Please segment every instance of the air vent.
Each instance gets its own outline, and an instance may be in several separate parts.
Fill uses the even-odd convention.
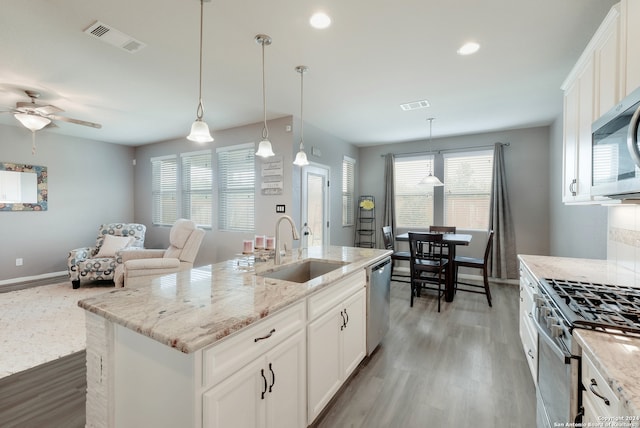
[[[400,105],[401,109],[405,111],[407,111],[425,108],[430,107],[430,103],[426,100],[419,100],[421,101],[416,101],[403,104]]]
[[[100,39],[105,42],[130,53],[136,53],[147,45],[146,44],[116,29],[99,21],[95,21],[91,26],[84,30],[84,32],[94,38]]]

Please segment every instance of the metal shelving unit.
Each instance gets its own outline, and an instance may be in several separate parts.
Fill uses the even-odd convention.
[[[376,230],[375,207],[375,200],[374,196],[369,195],[359,196],[357,212],[355,235],[355,246],[357,247],[376,248]]]

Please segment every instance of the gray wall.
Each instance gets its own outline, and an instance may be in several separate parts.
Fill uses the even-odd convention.
[[[0,125],[0,161],[41,165],[48,167],[48,212],[0,212],[0,285],[13,279],[45,276],[57,272],[66,271],[66,259],[69,249],[94,245],[99,224],[110,222],[132,222],[134,218],[133,173],[132,161],[134,148],[105,143],[97,141],[57,135],[48,130],[36,132],[36,155],[31,154],[31,132],[21,127]],[[20,267],[15,266],[15,258],[23,258],[24,264]],[[59,126],[76,126],[63,124]]]
[[[548,254],[550,245],[549,238],[550,225],[549,216],[549,127],[532,128],[436,139],[430,142],[424,140],[390,145],[365,147],[360,149],[359,183],[361,194],[373,194],[377,200],[376,213],[379,229],[382,225],[384,190],[384,153],[408,153],[426,151],[428,146],[430,150],[450,149],[491,145],[497,142],[510,143],[510,147],[505,147],[505,166],[508,182],[508,189],[515,228],[517,252],[525,254]],[[474,239],[469,247],[460,249],[459,254],[482,254],[486,240]],[[471,234],[482,236],[478,231]]]
[[[607,208],[599,205],[566,205],[562,203],[562,197],[563,127],[562,118],[558,118],[551,127],[550,164],[550,217],[551,221],[550,238],[551,245],[549,255],[555,256],[576,257],[602,259],[607,259]]]

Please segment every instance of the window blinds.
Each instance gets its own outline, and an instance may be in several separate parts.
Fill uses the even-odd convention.
[[[427,227],[433,223],[433,187],[420,184],[421,180],[431,172],[433,172],[433,155],[428,155],[396,157],[394,163],[394,180],[396,227],[406,228],[415,227]]]
[[[444,154],[444,188],[445,224],[455,226],[461,229],[475,229],[486,230],[489,224],[490,200],[492,181],[493,151],[477,151],[462,153]]]
[[[255,231],[255,147],[253,143],[217,148],[219,215],[219,229],[230,231]]]
[[[212,157],[210,149],[205,151],[186,153],[181,155],[182,165],[182,217],[193,220],[198,225],[204,227],[211,227],[212,223],[212,206],[213,192],[212,185],[213,181],[212,176]]]
[[[354,206],[355,190],[355,159],[345,156],[344,155],[342,166],[342,226],[352,226],[355,221],[355,210]]]
[[[174,155],[170,156],[152,158],[152,223],[155,225],[172,225],[177,220],[177,157]]]

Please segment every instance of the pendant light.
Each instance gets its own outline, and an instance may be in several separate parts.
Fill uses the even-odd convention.
[[[419,183],[420,185],[435,186],[443,186],[444,184],[437,177],[433,175],[431,170],[430,170],[428,175],[423,178]],[[429,129],[429,143],[431,143],[432,137],[432,123],[434,118],[428,118],[429,124],[430,124]]]
[[[200,41],[199,64],[199,101],[197,109],[197,117],[191,127],[191,131],[187,138],[188,140],[201,143],[213,141],[208,125],[203,119],[204,112],[202,98],[202,86],[203,38],[203,16],[204,0],[201,0],[200,21]]]
[[[265,46],[272,44],[272,39],[267,35],[259,34],[255,36],[255,41],[262,46],[262,83],[263,101],[264,123],[263,121],[262,139],[259,144],[256,155],[265,158],[274,156],[271,143],[268,137],[268,131],[266,115],[266,101],[265,78]]]
[[[298,166],[304,166],[309,164],[306,154],[304,150],[303,139],[303,129],[304,125],[303,116],[303,79],[304,73],[308,71],[308,67],[303,65],[298,66],[294,68],[300,75],[301,88],[300,117],[300,141],[299,150],[293,163]]]

